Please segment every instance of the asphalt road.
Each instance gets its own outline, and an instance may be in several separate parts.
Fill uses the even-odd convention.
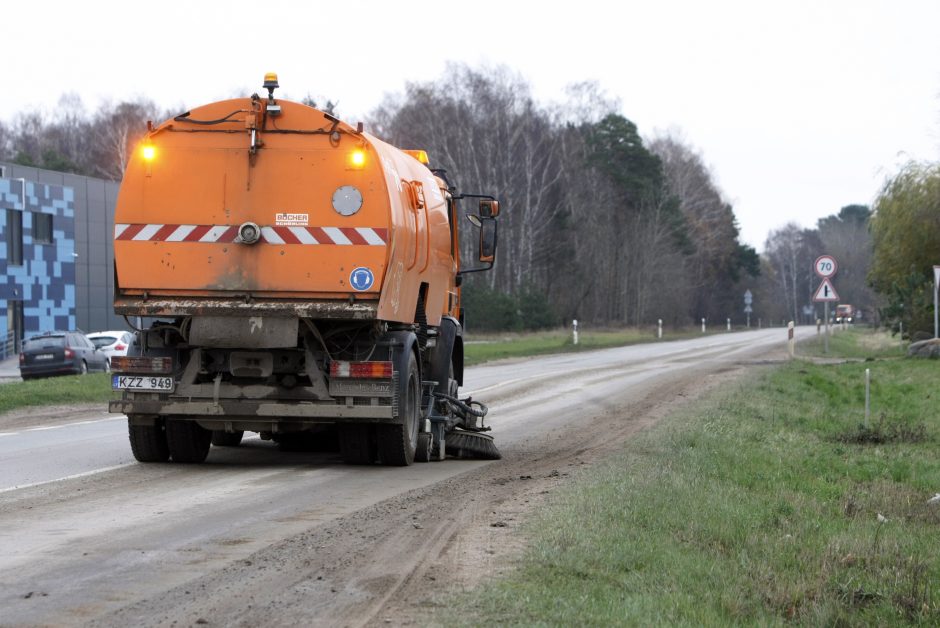
[[[334,453],[282,453],[272,444],[253,437],[240,448],[213,448],[205,465],[135,464],[127,442],[125,421],[103,413],[76,417],[75,423],[0,432],[0,625],[72,624],[98,620],[107,625],[112,614],[143,600],[151,600],[202,575],[220,571],[285,538],[394,497],[484,467],[488,462],[451,460],[402,468],[344,467]],[[691,368],[706,375],[731,362],[752,360],[766,350],[784,348],[787,330],[774,329],[708,336],[693,340],[643,345],[480,366],[468,369],[462,395],[470,394],[489,404],[493,434],[504,452],[517,450],[533,434],[568,429],[585,415],[617,406],[660,380]]]

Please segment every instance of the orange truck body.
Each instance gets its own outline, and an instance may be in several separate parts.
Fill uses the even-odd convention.
[[[426,306],[429,324],[438,324],[443,313],[457,317],[458,296],[455,280],[459,258],[442,189],[445,185],[415,158],[342,122],[334,127],[319,110],[282,100],[277,126],[293,133],[262,132],[263,145],[253,157],[245,137],[246,121],[256,118],[250,98],[218,102],[191,111],[188,119],[215,120],[238,111],[216,134],[172,120],[156,128],[146,140],[154,155],[146,161],[142,145],[132,156],[117,200],[115,254],[118,290],[116,304],[119,312],[132,315],[188,314],[199,298],[210,308],[217,298],[289,299],[304,302],[361,301],[369,315],[386,321],[412,322],[420,284],[427,284]],[[362,208],[347,217],[331,207],[332,195],[346,185],[361,191]],[[250,247],[234,242],[236,228],[249,221],[262,227],[262,240]],[[368,268],[374,277],[368,289],[356,290],[349,283],[354,268]],[[228,229],[228,235],[212,242],[205,229]],[[365,160],[357,167],[349,163],[354,150]],[[341,139],[334,145],[331,128]]]
[[[402,151],[322,111],[299,103],[274,99],[276,75],[265,78],[268,95],[211,103],[150,128],[128,163],[115,210],[115,312],[149,324],[138,329],[129,356],[113,359],[113,388],[122,394],[108,408],[128,416],[131,445],[137,460],[202,462],[210,444],[236,445],[246,430],[278,442],[321,437],[337,441],[346,462],[400,464],[444,458],[446,442],[457,442],[461,450],[496,455],[495,447],[481,436],[483,409],[455,397],[463,379],[462,317],[459,286],[463,273],[489,269],[495,261],[497,200],[489,195],[456,194],[442,171],[430,171],[423,151]],[[458,202],[466,197],[479,200],[479,214],[466,213],[479,232],[478,268],[461,269]]]

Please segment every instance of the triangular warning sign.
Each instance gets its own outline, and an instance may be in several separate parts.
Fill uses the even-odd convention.
[[[823,279],[813,297],[814,302],[838,301],[839,297],[828,277]]]

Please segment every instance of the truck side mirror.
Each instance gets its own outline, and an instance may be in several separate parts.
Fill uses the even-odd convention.
[[[497,221],[491,217],[484,217],[481,219],[480,232],[479,255],[479,262],[493,264],[494,263],[497,244]]]
[[[479,215],[482,217],[496,218],[499,213],[499,202],[492,199],[481,199],[479,202]]]

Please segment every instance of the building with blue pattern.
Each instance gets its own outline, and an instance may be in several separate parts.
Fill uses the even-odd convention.
[[[81,329],[87,332],[109,329],[127,329],[126,322],[112,312],[113,278],[113,218],[118,186],[115,182],[4,163],[0,163],[0,360],[13,352],[22,338],[49,330]]]

